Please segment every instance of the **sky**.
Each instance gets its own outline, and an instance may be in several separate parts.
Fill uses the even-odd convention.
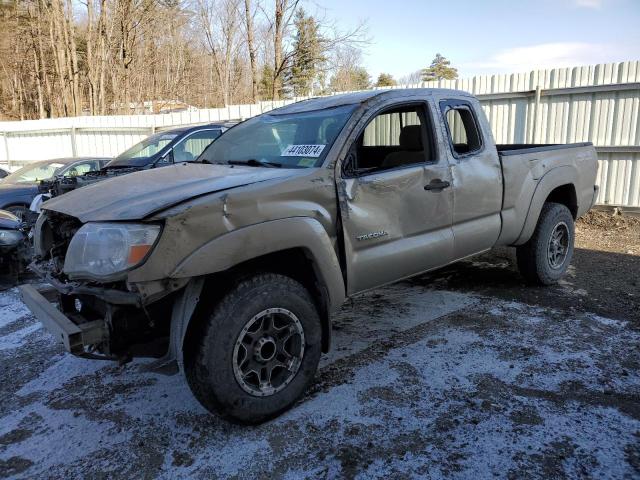
[[[366,47],[363,62],[374,80],[382,72],[391,73],[396,80],[429,65],[436,53],[444,54],[458,70],[461,78],[481,74],[523,72],[535,69],[604,63],[640,59],[640,0],[368,0],[311,0],[327,18],[337,19],[338,28],[347,29],[365,20],[372,44]]]

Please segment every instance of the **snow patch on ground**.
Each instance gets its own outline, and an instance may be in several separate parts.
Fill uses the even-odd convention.
[[[336,317],[338,329],[334,338],[339,353],[325,361],[318,377],[329,386],[304,399],[280,417],[256,428],[232,425],[206,412],[192,396],[183,376],[164,376],[142,370],[147,361],[138,360],[121,368],[112,363],[79,359],[56,351],[31,360],[33,368],[47,361],[48,368],[17,390],[0,395],[0,400],[16,406],[0,419],[0,476],[20,478],[109,476],[116,478],[147,477],[158,478],[225,477],[318,478],[479,477],[632,477],[640,474],[629,460],[639,455],[640,421],[632,404],[640,398],[640,374],[637,368],[640,334],[625,323],[588,314],[573,314],[515,303],[448,292],[434,292],[406,284],[366,294],[349,305]],[[24,327],[0,337],[0,345],[8,345],[0,362],[10,362],[12,349],[36,348],[45,333],[37,334],[37,324],[30,317]],[[25,311],[6,292],[0,296],[4,325],[20,321]],[[341,362],[341,370],[336,373],[330,363]],[[388,347],[369,350],[382,341]]]
[[[30,316],[30,311],[20,300],[16,289],[0,293],[0,329],[21,320],[26,316]]]
[[[36,378],[22,386],[17,392],[17,396],[26,396],[36,393],[52,392],[76,377],[94,374],[106,366],[107,364],[99,361],[91,362],[87,362],[87,360],[64,353],[60,353],[57,357],[57,361]]]
[[[25,344],[29,336],[42,329],[41,324],[29,322],[30,324],[10,334],[0,337],[0,351],[20,348]]]
[[[23,457],[28,459],[36,465],[41,475],[53,468],[69,464],[87,457],[101,449],[107,449],[127,441],[131,438],[131,432],[122,432],[117,429],[115,423],[91,420],[84,415],[69,411],[49,408],[41,403],[36,402],[12,414],[9,418],[5,417],[0,423],[0,437],[14,429],[28,418],[41,419],[34,422],[36,429],[25,441],[15,443],[4,446],[0,458]]]

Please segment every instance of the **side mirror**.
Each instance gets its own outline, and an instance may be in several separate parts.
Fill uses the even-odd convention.
[[[356,176],[356,154],[352,148],[348,153],[343,162],[342,172],[348,177],[352,177]]]
[[[173,149],[171,149],[165,153],[159,160],[158,163],[165,164],[170,164],[174,163],[173,153]]]

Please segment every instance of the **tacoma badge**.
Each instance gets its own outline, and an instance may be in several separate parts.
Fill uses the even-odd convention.
[[[388,232],[384,231],[378,231],[370,233],[361,235],[356,237],[357,240],[360,241],[374,239],[382,237],[388,235]]]

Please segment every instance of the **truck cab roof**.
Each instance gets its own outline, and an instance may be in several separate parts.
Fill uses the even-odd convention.
[[[348,93],[326,97],[318,97],[298,102],[275,109],[268,113],[271,115],[280,115],[313,111],[338,107],[348,105],[363,105],[373,100],[400,99],[405,97],[428,96],[435,94],[444,94],[459,97],[473,97],[470,93],[459,90],[434,88],[401,88],[397,89],[386,89],[363,91]]]

